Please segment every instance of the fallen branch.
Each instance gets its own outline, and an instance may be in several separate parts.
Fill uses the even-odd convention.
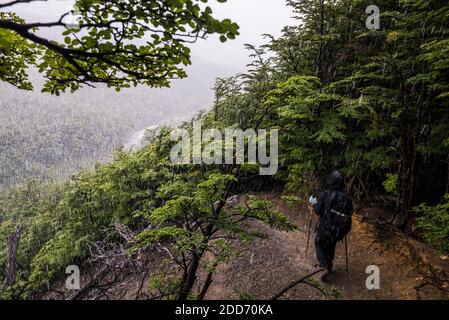
[[[321,288],[317,285],[316,285],[313,283],[309,281],[303,281],[302,283],[310,286],[321,292],[326,298],[328,298],[328,294]]]
[[[295,286],[300,283],[304,283],[307,279],[325,270],[321,269],[318,269],[312,273],[307,275],[292,283],[283,289],[278,293],[271,298],[269,299],[272,300],[276,300],[280,297],[286,292],[291,289]]]

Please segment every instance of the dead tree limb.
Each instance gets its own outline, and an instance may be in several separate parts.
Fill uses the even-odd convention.
[[[303,284],[308,285],[311,287],[312,287],[319,291],[320,291],[327,299],[328,295],[323,289],[318,286],[320,285],[315,285],[315,284],[309,281],[306,280],[302,282]]]
[[[144,274],[142,278],[142,280],[139,286],[138,290],[134,299],[134,300],[138,300],[142,294],[142,291],[145,283],[150,272],[150,270],[148,267]]]
[[[318,269],[312,273],[307,275],[292,283],[280,291],[269,300],[276,300],[280,297],[286,292],[291,289],[295,286],[300,283],[304,283],[307,279],[323,271],[323,269]]]
[[[126,242],[127,246],[128,244],[132,244],[134,243],[135,233],[127,226],[123,224],[118,220],[116,220],[114,224],[116,231]]]
[[[20,239],[21,234],[23,230],[23,226],[22,224],[18,227],[17,231],[10,235],[8,239],[8,254],[5,272],[6,277],[4,282],[5,286],[9,287],[14,285],[16,281],[17,265],[17,256]]]

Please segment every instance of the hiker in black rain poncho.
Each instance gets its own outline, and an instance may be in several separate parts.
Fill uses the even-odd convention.
[[[315,242],[317,259],[321,268],[323,268],[324,272],[321,278],[323,282],[328,280],[328,275],[332,272],[333,262],[335,254],[335,250],[337,242],[342,241],[351,229],[353,207],[352,202],[349,196],[344,190],[344,177],[338,170],[334,170],[331,174],[327,188],[321,195],[319,201],[313,196],[309,199],[316,214],[320,217]]]

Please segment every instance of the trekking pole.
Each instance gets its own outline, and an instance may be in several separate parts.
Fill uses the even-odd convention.
[[[349,273],[349,269],[348,254],[348,250],[347,237],[346,235],[344,239],[345,245],[346,261],[346,269],[347,273]]]
[[[306,247],[305,256],[307,259],[309,245],[310,241],[311,231],[312,226],[312,222],[313,216],[312,208],[311,206],[309,211],[310,215],[310,218],[308,228],[308,234]]]

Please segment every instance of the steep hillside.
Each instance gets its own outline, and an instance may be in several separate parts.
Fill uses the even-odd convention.
[[[353,220],[353,229],[348,238],[348,251],[349,273],[346,269],[344,243],[338,243],[335,264],[335,272],[327,284],[319,283],[319,275],[309,279],[307,283],[300,283],[282,295],[279,299],[298,300],[348,299],[353,300],[388,300],[449,299],[449,267],[447,256],[439,255],[429,247],[397,231],[392,231],[388,239],[379,237],[383,232],[363,217],[377,208],[360,208]],[[284,232],[274,230],[259,223],[252,223],[252,229],[263,234],[264,238],[255,240],[249,247],[241,247],[242,255],[221,266],[213,277],[213,281],[205,298],[213,300],[256,299],[269,299],[291,283],[317,270],[315,255],[313,230],[307,257],[305,255],[310,217],[310,210],[304,205],[291,206],[280,194],[259,194],[259,198],[268,199],[298,227],[298,231]],[[83,279],[81,290],[72,292],[64,288],[64,283],[55,284],[54,288],[38,297],[45,299],[152,299],[157,297],[148,286],[151,277],[159,274],[167,252],[153,252],[128,258],[119,251],[111,251],[93,259],[82,268]],[[368,290],[365,283],[368,276],[365,269],[372,264],[380,268],[380,290]],[[198,284],[204,280],[206,275],[203,271],[199,276]],[[210,257],[206,256],[201,263],[205,266]],[[194,291],[198,293],[201,288],[195,286]],[[316,217],[313,217],[313,227],[316,223]]]

